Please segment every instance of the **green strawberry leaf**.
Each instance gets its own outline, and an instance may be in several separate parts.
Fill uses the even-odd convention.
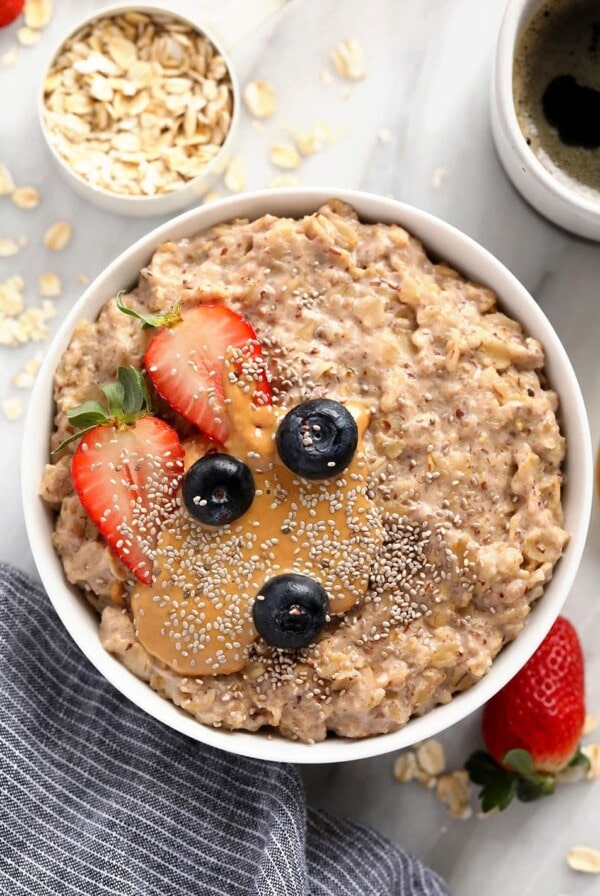
[[[108,416],[106,409],[97,401],[88,401],[74,408],[67,410],[66,415],[68,420],[71,425],[77,428],[89,428],[107,422]]]
[[[517,773],[524,776],[533,775],[535,771],[533,760],[531,755],[526,749],[514,749],[507,752],[502,758],[503,763]]]
[[[165,312],[158,314],[139,312],[123,304],[122,297],[125,291],[121,290],[115,298],[118,309],[123,313],[138,319],[142,322],[142,329],[165,327],[169,327],[173,326],[181,320],[180,303],[176,302],[172,307]]]
[[[517,793],[517,776],[498,765],[486,751],[477,751],[468,760],[465,767],[471,780],[475,783],[482,786],[479,795],[484,813],[496,808],[502,810],[506,808]]]
[[[57,453],[70,444],[81,439],[85,434],[96,428],[96,426],[100,424],[96,423],[79,431],[65,440],[56,448],[51,451],[51,456]]]
[[[543,796],[549,795],[553,793],[555,789],[555,779],[551,774],[535,773],[535,774],[519,778],[517,785],[517,795],[519,800],[525,802],[533,801]]]
[[[133,367],[119,367],[118,374],[118,380],[123,390],[123,400],[122,405],[123,411],[126,415],[139,413],[145,407],[147,411],[151,410],[151,401],[146,382],[140,371]]]
[[[465,765],[467,771],[471,780],[477,784],[484,785],[494,780],[501,769],[487,752],[480,750],[471,755]]]
[[[123,385],[119,382],[114,382],[101,387],[104,394],[107,399],[109,415],[112,419],[123,414],[124,396],[125,395]]]
[[[146,382],[140,371],[133,367],[119,367],[117,381],[100,387],[107,400],[108,410],[99,401],[88,401],[77,407],[67,411],[67,418],[70,424],[81,431],[62,442],[51,454],[55,454],[97,426],[107,424],[120,426],[132,424],[140,418],[152,412],[151,401]]]
[[[507,752],[503,757],[503,762],[508,768],[501,766],[486,751],[479,751],[473,754],[466,763],[466,769],[472,781],[482,786],[479,795],[482,802],[482,809],[487,812],[497,807],[501,811],[507,807],[514,797],[524,802],[529,802],[554,792],[556,782],[553,775],[535,771],[532,756],[527,750],[516,749]]]
[[[479,796],[482,802],[482,808],[485,813],[497,808],[502,811],[508,806],[517,793],[517,780],[515,776],[505,772],[492,781],[488,782],[483,788]]]
[[[590,769],[590,760],[582,751],[579,747],[576,753],[567,765],[565,769],[573,769],[580,768],[587,773]]]

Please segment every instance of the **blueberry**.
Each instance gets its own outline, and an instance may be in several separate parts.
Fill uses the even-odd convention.
[[[183,480],[182,493],[185,504],[191,515],[204,524],[212,526],[221,526],[231,523],[243,515],[251,505],[256,491],[251,471],[241,460],[229,455],[218,453],[213,453],[200,458],[186,472]]]
[[[271,645],[281,648],[301,648],[312,642],[326,625],[329,608],[327,594],[320,584],[308,576],[296,574],[286,574],[276,576],[268,581],[261,590],[253,606],[253,621],[258,632]]]
[[[358,429],[352,414],[339,402],[328,399],[315,399],[301,403],[286,414],[279,426],[276,435],[276,444],[279,455],[284,465],[293,472],[306,479],[325,479],[336,476],[346,467],[354,455],[358,441]]]

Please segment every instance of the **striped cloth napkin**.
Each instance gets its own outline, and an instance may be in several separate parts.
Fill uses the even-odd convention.
[[[432,871],[369,828],[308,808],[296,767],[241,758],[199,744],[153,720],[115,691],[84,658],[62,627],[44,592],[21,572],[0,563],[0,892],[3,896],[73,894],[85,896],[299,896],[448,896],[447,888]]]

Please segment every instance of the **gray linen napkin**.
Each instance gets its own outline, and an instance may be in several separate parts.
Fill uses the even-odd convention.
[[[158,723],[126,700],[94,670],[68,637],[43,591],[21,572],[0,563],[0,892],[3,896],[65,894],[92,896],[267,896],[448,896],[447,888],[432,871],[369,828],[307,808],[299,775],[294,766],[239,758],[199,744]]]

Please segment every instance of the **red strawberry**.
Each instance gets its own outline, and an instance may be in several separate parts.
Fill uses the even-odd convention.
[[[564,617],[559,617],[540,646],[528,662],[507,685],[485,705],[482,724],[483,737],[490,754],[479,752],[470,758],[467,768],[473,781],[484,786],[481,794],[485,811],[497,805],[503,809],[515,795],[525,802],[554,791],[556,773],[570,767],[588,763],[578,749],[585,718],[584,679],[584,661],[578,636],[572,625]]]
[[[0,27],[4,27],[12,23],[22,12],[24,5],[24,0],[0,0]]]
[[[150,585],[153,579],[152,554],[161,525],[174,510],[173,497],[182,479],[184,452],[176,432],[163,421],[146,415],[145,400],[137,391],[143,381],[141,374],[133,368],[119,368],[119,382],[103,388],[110,404],[108,412],[98,402],[88,402],[67,414],[73,424],[87,427],[72,460],[72,481],[83,506],[109,545],[140,581]]]
[[[120,309],[141,319],[145,326],[159,326],[164,328],[151,339],[145,354],[145,366],[158,393],[176,410],[214,441],[224,444],[230,433],[230,424],[224,402],[223,378],[225,369],[225,358],[232,350],[238,349],[239,361],[235,366],[236,374],[256,383],[255,400],[270,403],[270,391],[261,349],[254,330],[247,320],[222,304],[205,303],[186,311],[180,311],[178,307],[162,315],[143,315],[126,308],[118,299]]]

